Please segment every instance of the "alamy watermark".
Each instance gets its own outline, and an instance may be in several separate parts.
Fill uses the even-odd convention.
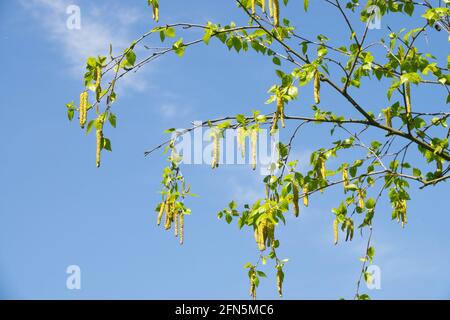
[[[367,26],[369,30],[377,29],[381,29],[381,12],[380,8],[376,5],[371,5],[366,10],[369,15],[367,22]]]
[[[66,20],[66,27],[70,30],[77,30],[81,29],[81,10],[79,6],[75,5],[68,5],[66,9],[66,14],[69,15]]]
[[[239,143],[239,138],[236,129],[225,129],[216,146],[213,137],[215,128],[204,128],[201,121],[195,121],[193,129],[186,133],[187,129],[178,129],[172,132],[172,138],[176,152],[181,158],[181,164],[212,164],[214,153],[218,151],[218,165],[252,165],[255,160],[260,173],[263,175],[273,174],[277,169],[279,136],[277,131],[271,135],[268,129],[248,129],[242,144]],[[256,145],[252,144],[250,130],[258,130],[256,138]]]
[[[81,288],[81,268],[77,265],[70,265],[66,268],[66,272],[68,275],[66,281],[66,288],[70,290],[80,290]]]
[[[371,265],[367,267],[366,274],[367,275],[366,280],[366,285],[369,290],[380,290],[381,288],[381,269],[379,266],[375,265]]]

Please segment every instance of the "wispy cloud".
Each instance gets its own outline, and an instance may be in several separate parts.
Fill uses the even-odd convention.
[[[21,4],[45,30],[47,38],[57,44],[67,62],[67,68],[69,73],[76,77],[81,77],[84,72],[84,64],[88,56],[105,55],[108,53],[110,42],[113,46],[113,51],[117,53],[127,47],[132,40],[137,35],[130,32],[131,26],[143,15],[134,8],[130,8],[113,3],[108,2],[107,5],[90,2],[84,2],[80,5],[81,25],[81,29],[68,29],[66,23],[69,15],[66,11],[69,5],[77,4],[66,0],[21,0]],[[132,80],[128,81],[135,89],[140,91],[145,89],[145,81],[141,74],[132,74]]]
[[[177,104],[169,103],[165,103],[160,106],[160,115],[162,115],[165,119],[184,118],[185,118],[190,115],[191,111],[188,107],[181,107]]]

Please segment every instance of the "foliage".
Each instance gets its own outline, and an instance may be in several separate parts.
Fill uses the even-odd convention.
[[[286,216],[291,210],[295,217],[301,217],[301,202],[307,207],[312,195],[342,185],[343,200],[331,210],[333,217],[333,241],[336,245],[342,232],[348,242],[354,238],[355,230],[368,230],[368,239],[355,299],[369,299],[368,295],[359,293],[361,277],[370,282],[367,266],[373,261],[375,250],[371,244],[372,222],[379,201],[385,193],[392,206],[392,218],[404,226],[407,222],[407,204],[410,199],[410,183],[422,188],[444,182],[450,176],[447,120],[450,114],[442,110],[449,101],[449,57],[445,63],[417,46],[418,39],[434,28],[449,31],[449,1],[439,1],[418,3],[410,0],[369,0],[365,5],[359,1],[324,0],[322,5],[332,6],[348,29],[348,37],[332,40],[319,33],[315,39],[309,39],[298,33],[298,29],[282,16],[289,0],[236,0],[237,5],[248,18],[248,24],[239,26],[232,22],[226,25],[210,22],[206,24],[176,23],[155,27],[134,41],[119,55],[113,57],[111,45],[108,56],[88,57],[84,79],[85,89],[93,92],[95,98],[90,105],[84,93],[79,107],[72,103],[67,104],[68,118],[72,120],[75,112],[79,112],[82,129],[87,116],[91,118],[85,130],[87,134],[94,127],[101,132],[99,149],[111,150],[111,142],[102,135],[107,119],[112,128],[116,126],[116,115],[110,110],[117,97],[115,89],[117,82],[130,72],[136,71],[162,55],[174,53],[181,58],[191,46],[209,43],[215,39],[238,53],[252,50],[269,58],[275,69],[276,81],[268,91],[269,95],[266,104],[274,107],[272,112],[264,114],[259,110],[248,116],[241,114],[204,122],[200,125],[214,128],[213,138],[215,144],[212,168],[218,167],[219,144],[225,130],[237,130],[241,151],[245,154],[245,139],[251,139],[252,167],[256,168],[256,146],[257,132],[262,128],[269,128],[272,134],[285,127],[285,122],[296,123],[289,140],[278,144],[279,158],[277,165],[280,175],[272,173],[263,178],[266,196],[252,204],[243,204],[241,209],[234,200],[217,215],[229,224],[235,220],[240,229],[251,229],[260,253],[257,263],[247,263],[251,297],[255,298],[260,279],[266,276],[260,268],[271,260],[276,270],[278,293],[282,295],[284,269],[287,259],[278,259],[277,252],[280,242],[277,237],[278,225],[286,223]],[[164,213],[166,230],[175,222],[175,233],[182,237],[184,216],[191,211],[183,205],[185,197],[191,194],[180,171],[180,158],[174,146],[174,140],[170,139],[146,154],[166,145],[171,152],[169,158],[170,166],[164,169],[162,201],[156,208],[159,224]],[[338,131],[345,136],[311,153],[308,170],[297,170],[297,160],[290,157],[293,142],[303,126],[311,124],[331,127],[331,137]],[[360,21],[369,22],[373,17],[367,8],[374,5],[378,7],[382,16],[389,14],[397,15],[399,19],[409,19],[418,27],[408,30],[390,31],[375,43],[367,44],[368,23],[359,35],[352,22],[357,15]],[[369,87],[376,80],[386,85],[386,104],[380,108],[373,108],[368,101],[358,101],[357,90]],[[414,91],[422,86],[442,96],[443,107],[435,110],[414,103]],[[291,107],[301,94],[308,95],[307,83],[313,84],[314,104],[310,106],[313,116],[293,115],[286,113],[301,113],[303,109]],[[135,51],[136,46],[144,46],[144,40],[156,35],[163,42],[170,41],[169,47],[154,49],[150,55],[137,58]],[[348,104],[338,115],[325,106],[333,102],[320,97],[323,89],[343,97]],[[189,28],[203,30],[203,37],[186,42],[177,32],[188,32]],[[159,0],[148,0],[155,22],[159,19]],[[304,0],[304,11],[309,14],[309,0]],[[383,47],[384,54],[376,53],[374,47]],[[182,135],[193,131],[193,127],[178,134]]]

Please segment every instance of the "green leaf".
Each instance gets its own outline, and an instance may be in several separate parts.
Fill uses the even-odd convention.
[[[126,55],[126,60],[128,65],[133,66],[134,66],[136,59],[136,55],[132,49],[128,49]]]
[[[375,199],[374,198],[370,198],[366,201],[365,205],[367,209],[373,209],[375,207],[376,203]]]
[[[274,57],[272,60],[274,64],[280,66],[281,64],[281,62],[279,58],[278,57]]]
[[[108,119],[112,127],[116,128],[116,115],[112,113],[110,113]]]
[[[168,28],[166,29],[165,30],[165,34],[167,37],[171,37],[171,38],[175,37],[175,29],[173,28]]]
[[[112,151],[111,144],[110,140],[107,138],[103,138],[103,144],[102,148],[108,151]]]

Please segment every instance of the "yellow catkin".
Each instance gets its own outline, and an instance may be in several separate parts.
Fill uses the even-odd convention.
[[[339,224],[337,219],[336,218],[333,222],[333,228],[334,242],[335,246],[338,242],[338,224]]]
[[[405,84],[405,100],[406,104],[405,109],[406,107],[406,113],[408,117],[411,115],[411,106],[410,89],[410,84],[411,83],[407,82]]]
[[[283,275],[284,277],[283,272],[281,267],[277,267],[277,289],[280,297],[282,297],[282,291]]]
[[[251,0],[251,8],[252,14],[255,14],[255,6],[256,0]]]
[[[245,128],[241,127],[238,127],[237,130],[237,142],[241,152],[241,157],[244,158],[245,158],[245,137]]]
[[[269,0],[268,4],[269,8],[269,16],[272,17],[273,17],[273,0]]]
[[[396,208],[398,212],[397,220],[401,222],[403,228],[407,222],[407,218],[406,214],[407,210],[407,204],[406,200],[401,200],[401,201],[396,203]]]
[[[159,226],[161,222],[162,217],[165,209],[165,205],[166,201],[165,201],[161,203],[159,212],[157,218],[157,225]]]
[[[212,133],[213,145],[213,156],[211,165],[213,169],[219,166],[220,150],[220,134],[216,131]]]
[[[96,166],[99,167],[100,167],[101,161],[101,154],[103,139],[103,134],[102,127],[100,127],[96,129]]]
[[[183,244],[184,240],[184,215],[181,211],[179,218],[179,230],[180,240],[180,244]]]
[[[266,248],[265,241],[265,221],[261,221],[258,226],[255,230],[254,236],[259,250],[263,252]]]
[[[284,118],[284,101],[282,97],[278,97],[277,100],[277,108],[279,115],[281,123],[281,125],[284,129],[285,125]]]
[[[383,113],[385,117],[385,125],[388,127],[392,127],[392,118],[391,109],[389,108],[385,108],[387,109],[383,109]]]
[[[271,221],[267,221],[266,226],[266,245],[271,247],[275,239],[275,226]]]
[[[319,157],[318,162],[319,160],[320,173],[321,179],[326,179],[326,172],[325,161],[323,157]]]
[[[365,207],[364,196],[364,191],[361,189],[360,188],[357,192],[358,200],[358,206],[363,209]]]
[[[166,230],[170,229],[171,228],[172,216],[172,206],[169,200],[167,200],[166,203],[165,211],[166,211],[165,221],[165,225],[164,226]]]
[[[320,102],[320,75],[319,71],[316,70],[314,76],[314,98],[315,104],[319,104]]]
[[[174,234],[176,238],[178,235],[179,228],[178,225],[178,217],[179,215],[177,211],[176,212],[175,210],[173,219],[174,221]]]
[[[293,198],[294,216],[297,217],[299,216],[299,191],[297,186],[294,182],[292,185]]]
[[[87,118],[88,96],[88,92],[87,91],[83,91],[80,95],[79,117],[80,127],[83,128],[85,126]]]
[[[96,101],[99,102],[100,102],[101,91],[101,82],[102,72],[101,67],[97,67],[96,70],[96,85],[95,83],[96,89]]]
[[[261,0],[261,8],[264,13],[265,11],[265,0]]]
[[[347,188],[349,184],[349,179],[348,166],[344,166],[342,170],[342,177],[344,189],[344,193],[345,192],[347,191],[346,187]]]
[[[258,129],[256,128],[251,130],[251,161],[252,169],[254,170],[256,169],[257,159],[257,151],[258,133]]]
[[[308,186],[306,183],[303,187],[303,200],[304,206],[306,206],[307,207],[309,203],[308,194]]]
[[[275,28],[279,26],[279,0],[273,0],[273,16]]]
[[[278,107],[274,114],[271,128],[270,133],[270,135],[273,135],[276,131],[278,128],[279,111]]]
[[[153,3],[152,10],[153,15],[153,19],[157,22],[159,21],[159,4],[157,3]]]

